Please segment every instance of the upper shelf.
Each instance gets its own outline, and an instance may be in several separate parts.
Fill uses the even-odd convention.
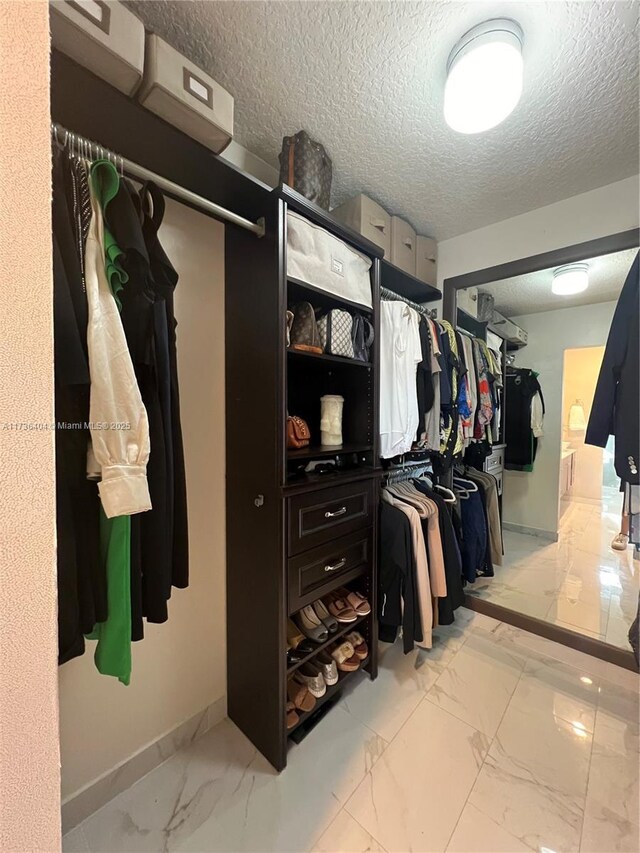
[[[382,259],[381,266],[381,286],[386,288],[403,297],[417,303],[431,302],[442,299],[442,293],[438,288],[425,283],[414,276],[402,270],[387,260]]]
[[[311,201],[301,194],[285,184],[281,184],[273,192],[281,198],[295,211],[349,244],[358,250],[373,258],[382,257],[383,251],[380,247],[333,217],[330,213]]]
[[[312,303],[314,307],[331,308],[340,305],[347,307],[362,313],[373,314],[373,309],[343,297],[334,294],[306,282],[288,275],[287,280],[289,284],[288,296],[290,301],[298,301],[306,299]]]

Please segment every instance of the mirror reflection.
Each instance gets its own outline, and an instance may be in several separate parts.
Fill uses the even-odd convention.
[[[479,577],[465,588],[468,594],[630,651],[629,631],[638,609],[640,554],[636,527],[637,497],[621,486],[621,461],[616,459],[613,436],[606,439],[611,411],[596,388],[618,299],[638,252],[634,249],[593,258],[566,268],[544,270],[461,291],[457,295],[457,320],[459,328],[484,338],[502,362],[504,391],[499,423],[491,453],[483,467],[498,479],[501,506],[504,556],[491,577]],[[637,433],[638,404],[636,380],[635,427]]]

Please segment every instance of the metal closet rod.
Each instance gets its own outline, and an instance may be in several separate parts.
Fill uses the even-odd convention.
[[[384,287],[381,287],[380,292],[382,299],[394,301],[401,301],[418,312],[432,319],[436,318],[437,314],[435,309],[427,309],[422,305],[415,303],[404,297]]]
[[[82,157],[83,151],[89,160],[103,157],[110,160],[120,167],[122,172],[132,178],[144,181],[151,181],[167,194],[194,207],[216,218],[221,219],[251,232],[262,238],[265,233],[265,223],[263,217],[253,222],[153,172],[109,150],[100,144],[85,138],[68,130],[58,123],[52,123],[52,133],[58,143],[65,147],[69,146]]]

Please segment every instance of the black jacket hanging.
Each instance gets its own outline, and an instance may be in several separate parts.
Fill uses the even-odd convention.
[[[617,474],[622,480],[636,485],[640,483],[640,427],[639,404],[640,366],[639,294],[640,254],[635,259],[626,279],[615,310],[597,383],[584,442],[592,445],[605,447],[610,434],[615,436],[615,466]]]

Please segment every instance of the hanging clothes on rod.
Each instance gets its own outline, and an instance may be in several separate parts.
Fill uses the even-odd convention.
[[[122,176],[127,176],[143,182],[151,182],[166,194],[195,208],[215,218],[225,221],[249,231],[261,238],[265,233],[265,223],[262,218],[254,223],[199,195],[117,154],[110,152],[98,143],[89,140],[68,130],[58,123],[52,123],[52,133],[57,143],[64,147],[68,145],[76,154],[87,159],[97,159],[98,157],[109,160],[117,166]]]
[[[396,639],[398,627],[403,626],[404,653],[411,651],[415,645],[429,649],[432,644],[432,629],[439,624],[451,624],[454,620],[454,612],[463,602],[461,557],[447,501],[454,497],[450,490],[445,490],[446,498],[436,492],[432,481],[431,466],[418,463],[390,470],[385,477],[380,508],[381,521],[379,591],[380,638],[389,643]]]
[[[95,656],[97,668],[128,685],[131,671],[131,641],[143,637],[143,616],[150,622],[165,622],[171,587],[188,585],[188,548],[186,488],[180,419],[173,292],[178,278],[157,237],[164,211],[164,197],[151,182],[138,190],[118,173],[115,155],[89,161],[95,150],[89,142],[67,136],[63,144],[53,130],[54,336],[56,345],[57,493],[60,664],[84,652],[84,636],[98,640]],[[68,421],[69,436],[59,425]]]
[[[507,371],[505,450],[505,469],[531,472],[536,458],[538,441],[544,435],[544,424],[545,404],[537,373],[529,368],[510,367]]]

